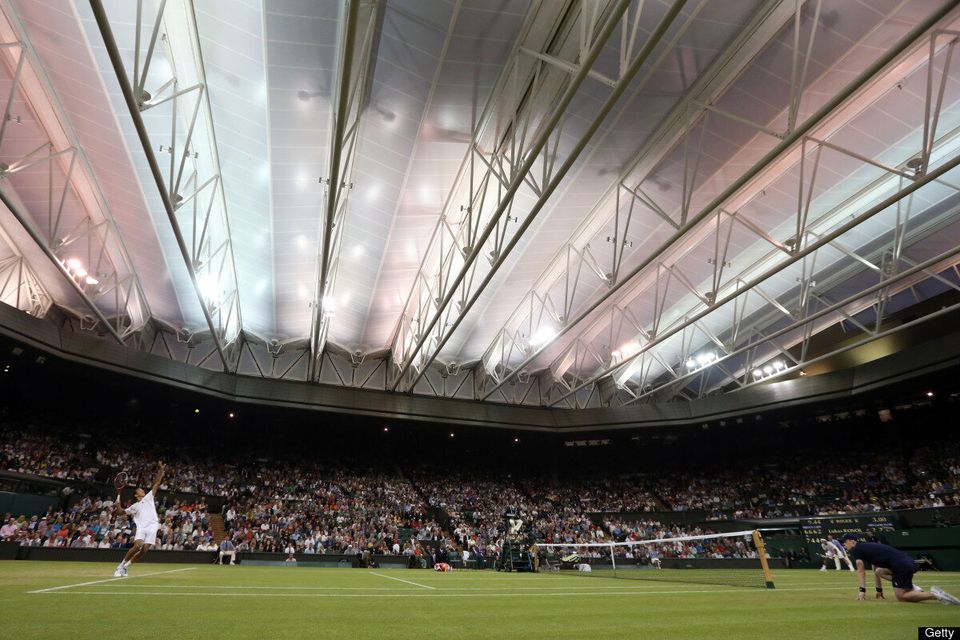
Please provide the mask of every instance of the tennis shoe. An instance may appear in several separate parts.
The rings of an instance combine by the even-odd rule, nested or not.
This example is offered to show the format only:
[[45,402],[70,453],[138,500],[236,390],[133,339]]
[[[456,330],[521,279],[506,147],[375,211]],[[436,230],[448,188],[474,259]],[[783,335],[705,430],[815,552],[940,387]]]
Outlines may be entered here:
[[125,568],[122,566],[118,566],[113,575],[117,578],[124,577],[125,573]]
[[930,593],[935,596],[937,600],[944,604],[960,605],[960,599],[959,599],[937,587],[933,586],[930,590]]

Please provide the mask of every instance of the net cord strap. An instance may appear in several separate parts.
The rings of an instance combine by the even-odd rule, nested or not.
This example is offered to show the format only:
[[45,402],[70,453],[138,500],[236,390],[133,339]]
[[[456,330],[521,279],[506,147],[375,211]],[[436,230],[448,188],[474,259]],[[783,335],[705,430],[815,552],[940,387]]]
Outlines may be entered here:
[[631,547],[645,545],[713,539],[726,538],[731,538],[741,536],[749,536],[753,534],[754,530],[748,530],[744,531],[740,531],[711,534],[642,540],[618,542],[588,543],[538,543],[539,548],[569,547],[584,548],[592,548],[601,547],[608,548],[612,551],[618,547]]

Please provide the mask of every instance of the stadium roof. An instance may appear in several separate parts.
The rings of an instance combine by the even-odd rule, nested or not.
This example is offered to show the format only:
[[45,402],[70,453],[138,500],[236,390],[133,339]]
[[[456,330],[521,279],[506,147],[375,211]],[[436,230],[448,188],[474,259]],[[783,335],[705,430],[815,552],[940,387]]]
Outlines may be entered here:
[[279,398],[306,384],[327,390],[350,386],[350,402],[374,413],[384,393],[564,409],[620,409],[727,394],[873,360],[904,347],[890,338],[948,318],[960,300],[960,59],[960,8],[943,0],[420,0],[258,1],[0,0],[0,101],[0,297],[2,330],[76,358],[213,390],[225,374],[238,386],[268,383]]

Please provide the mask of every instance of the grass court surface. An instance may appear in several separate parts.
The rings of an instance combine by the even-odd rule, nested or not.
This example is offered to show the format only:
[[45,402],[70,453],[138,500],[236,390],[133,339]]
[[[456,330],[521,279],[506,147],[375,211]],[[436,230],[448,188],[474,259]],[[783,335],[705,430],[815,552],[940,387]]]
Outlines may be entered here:
[[[857,602],[855,575],[847,571],[782,570],[775,573],[776,590],[678,582],[617,579],[563,574],[504,574],[491,571],[462,571],[446,574],[423,571],[144,564],[132,566],[129,578],[112,579],[114,564],[91,563],[0,561],[0,614],[4,637],[94,639],[187,638],[374,638],[379,640],[413,638],[635,639],[701,638],[914,639],[919,626],[960,626],[960,608],[937,603],[909,604],[896,602],[889,586],[886,601],[874,601],[871,585],[867,602]],[[917,582],[925,588],[935,585],[960,594],[960,573],[918,573]]]

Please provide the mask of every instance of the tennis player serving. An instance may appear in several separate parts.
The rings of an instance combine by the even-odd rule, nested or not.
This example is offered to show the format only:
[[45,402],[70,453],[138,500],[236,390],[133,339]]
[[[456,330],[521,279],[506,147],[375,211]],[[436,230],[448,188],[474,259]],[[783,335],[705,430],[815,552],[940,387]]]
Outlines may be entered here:
[[[136,502],[123,510],[133,518],[136,530],[134,543],[114,573],[114,577],[125,577],[130,564],[141,557],[155,544],[159,523],[155,503],[155,495],[165,474],[165,465],[161,461],[149,493],[138,487],[135,491]],[[122,508],[119,486],[116,504]]]

